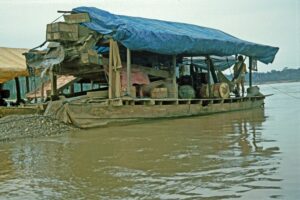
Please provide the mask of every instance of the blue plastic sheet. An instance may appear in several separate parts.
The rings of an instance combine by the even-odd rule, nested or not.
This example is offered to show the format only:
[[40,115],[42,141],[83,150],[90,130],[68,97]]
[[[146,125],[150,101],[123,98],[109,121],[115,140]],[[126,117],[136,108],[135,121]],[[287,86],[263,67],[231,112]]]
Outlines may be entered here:
[[239,54],[250,56],[266,64],[272,63],[279,48],[254,43],[239,39],[233,36],[219,30],[189,24],[165,21],[136,17],[132,17],[112,14],[106,11],[92,7],[79,7],[72,10],[77,13],[88,13],[91,19],[91,22],[83,23],[83,25],[95,31],[105,35],[111,35],[113,39],[119,42],[126,47],[134,51],[147,51],[160,54],[171,55],[199,56],[204,55],[229,56]]

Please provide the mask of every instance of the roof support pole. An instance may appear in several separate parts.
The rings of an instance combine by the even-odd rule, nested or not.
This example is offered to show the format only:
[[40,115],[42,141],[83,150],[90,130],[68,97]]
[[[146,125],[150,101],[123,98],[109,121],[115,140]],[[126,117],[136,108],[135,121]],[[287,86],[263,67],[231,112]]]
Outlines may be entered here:
[[208,57],[207,55],[207,57],[209,64],[210,70],[214,83],[218,83],[219,82],[217,77],[214,65],[212,60],[209,55]]
[[173,69],[172,70],[172,82],[173,86],[174,94],[173,98],[178,98],[178,91],[177,87],[176,74],[176,55],[173,55],[172,60]]
[[112,39],[110,39],[109,54],[109,72],[108,76],[109,84],[108,82],[109,88],[109,99],[112,99],[112,93],[113,95],[112,88],[112,80],[113,72],[112,65],[113,63],[112,58],[113,60],[112,55]]
[[44,102],[45,97],[44,99],[45,96],[44,95],[44,83],[42,80],[41,85],[41,102]]
[[54,100],[57,98],[57,78],[56,73],[55,75],[52,68],[50,71],[51,87],[51,99]]
[[72,83],[69,87],[70,94],[73,95],[74,93],[74,83]]
[[16,92],[16,102],[18,105],[21,101],[21,96],[20,85],[19,78],[17,77],[15,77]]
[[253,60],[252,57],[249,57],[249,87],[252,87],[252,64]]
[[129,48],[127,48],[127,95],[130,96],[131,96],[131,52]]
[[27,76],[25,77],[26,87],[26,93],[29,93],[30,91],[29,81],[29,77]]
[[209,99],[211,96],[211,91],[210,76],[211,70],[210,63],[211,65],[209,56],[206,56],[206,60],[207,68],[208,75],[207,79],[208,85],[208,91]]

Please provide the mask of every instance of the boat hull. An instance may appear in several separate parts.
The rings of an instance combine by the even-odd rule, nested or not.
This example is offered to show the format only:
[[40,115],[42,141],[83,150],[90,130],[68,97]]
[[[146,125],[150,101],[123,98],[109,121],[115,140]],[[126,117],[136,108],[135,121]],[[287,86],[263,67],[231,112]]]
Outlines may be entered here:
[[184,100],[164,99],[166,100],[158,99],[155,100],[151,99],[142,99],[128,100],[120,99],[108,100],[77,102],[53,102],[49,104],[45,114],[54,116],[56,118],[66,123],[72,124],[80,128],[89,128],[109,125],[110,124],[117,124],[146,119],[170,118],[179,117],[187,117],[201,115],[205,115],[217,113],[236,111],[251,109],[261,107],[264,105],[264,100],[265,96],[259,97],[252,97],[224,99],[202,99]]

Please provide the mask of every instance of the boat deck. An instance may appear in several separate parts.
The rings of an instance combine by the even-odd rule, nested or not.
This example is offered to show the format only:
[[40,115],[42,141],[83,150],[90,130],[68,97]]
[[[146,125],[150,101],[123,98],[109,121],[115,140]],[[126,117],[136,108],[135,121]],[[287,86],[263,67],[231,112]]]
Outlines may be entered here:
[[233,103],[242,102],[253,101],[263,99],[267,96],[255,96],[253,97],[244,97],[224,98],[226,99],[218,98],[194,99],[176,99],[168,98],[162,99],[140,98],[130,98],[126,97],[124,98],[106,99],[94,97],[93,98],[89,98],[87,102],[90,103],[105,103],[108,105],[122,106],[123,105],[133,105],[131,106],[138,105],[172,105],[193,104],[199,104],[205,106],[205,105],[214,104]]

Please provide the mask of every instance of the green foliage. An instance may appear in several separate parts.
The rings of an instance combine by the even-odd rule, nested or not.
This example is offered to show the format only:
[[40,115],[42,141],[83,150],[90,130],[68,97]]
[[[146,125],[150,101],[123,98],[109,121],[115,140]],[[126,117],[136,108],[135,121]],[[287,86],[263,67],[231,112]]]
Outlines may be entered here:
[[253,82],[256,83],[260,83],[277,82],[296,81],[300,81],[300,68],[296,69],[290,69],[286,67],[281,71],[272,70],[271,72],[261,73],[254,72],[253,75]]
[[[253,84],[258,84],[274,82],[291,82],[300,81],[300,68],[296,69],[290,69],[286,67],[281,71],[273,70],[272,70],[269,72],[261,73],[263,72],[253,72],[252,78],[253,82]],[[245,76],[246,82],[249,82],[249,73]],[[227,75],[227,77],[230,81],[232,78],[232,76],[231,75]]]

